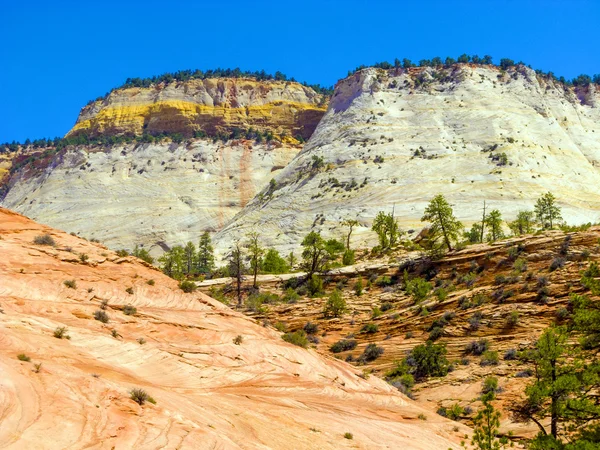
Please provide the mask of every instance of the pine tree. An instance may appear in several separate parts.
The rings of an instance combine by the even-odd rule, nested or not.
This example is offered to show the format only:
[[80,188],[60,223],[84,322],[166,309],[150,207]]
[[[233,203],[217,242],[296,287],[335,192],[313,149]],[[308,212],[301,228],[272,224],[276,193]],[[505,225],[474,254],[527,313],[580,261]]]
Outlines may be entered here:
[[241,308],[242,302],[242,298],[241,287],[243,279],[243,276],[246,270],[244,262],[244,255],[241,247],[239,243],[240,242],[236,242],[231,249],[227,257],[230,276],[234,278],[236,283],[236,289],[238,304]]
[[488,241],[493,242],[500,239],[504,236],[502,229],[502,219],[501,214],[499,210],[495,209],[488,214],[485,219],[485,223],[489,229],[487,237]]
[[193,273],[195,263],[196,259],[196,250],[195,246],[192,242],[188,242],[184,248],[184,260],[185,272],[187,276]]
[[440,239],[445,247],[450,251],[452,250],[452,242],[457,241],[463,226],[461,222],[457,220],[450,205],[446,200],[443,195],[439,194],[432,199],[426,209],[421,221],[426,221],[431,223],[429,231],[429,239],[435,248],[440,245]]
[[556,204],[556,199],[552,193],[548,192],[542,195],[537,201],[534,209],[535,211],[536,218],[541,225],[543,229],[552,229],[554,224],[558,221],[562,220],[561,212],[560,208]]
[[519,211],[515,220],[509,223],[509,227],[515,236],[520,236],[526,234],[532,233],[534,230],[534,211]]
[[322,269],[326,261],[326,257],[327,253],[325,249],[325,243],[319,233],[312,231],[304,238],[301,245],[304,247],[302,254],[303,262],[303,267],[308,273],[307,278],[310,279],[315,272],[320,272]]
[[483,407],[473,419],[474,426],[471,444],[475,446],[479,450],[500,450],[505,448],[509,441],[505,437],[501,438],[497,437],[500,424],[500,412],[496,410],[491,402],[494,398],[494,393],[490,392],[482,396]]
[[202,235],[200,239],[197,256],[197,269],[198,273],[208,274],[211,273],[215,266],[214,261],[214,251],[209,234],[206,230]]
[[381,210],[375,218],[371,229],[376,232],[378,236],[381,250],[384,250],[394,248],[401,233],[397,222],[394,217],[394,213],[385,213]]
[[259,234],[255,232],[252,232],[247,235],[248,241],[246,246],[248,250],[248,256],[253,276],[253,287],[257,289],[257,275],[261,267],[262,263],[262,256],[265,251],[260,245],[259,238]]

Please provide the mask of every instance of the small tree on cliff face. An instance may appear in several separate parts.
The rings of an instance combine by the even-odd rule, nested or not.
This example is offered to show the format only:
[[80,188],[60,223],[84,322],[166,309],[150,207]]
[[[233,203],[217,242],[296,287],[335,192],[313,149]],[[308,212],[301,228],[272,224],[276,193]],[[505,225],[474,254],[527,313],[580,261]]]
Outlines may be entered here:
[[346,237],[346,249],[350,251],[350,242],[352,231],[353,233],[353,228],[359,225],[358,221],[354,219],[348,219],[343,221],[342,220],[342,225],[348,227],[348,233]]
[[192,242],[188,242],[184,248],[184,268],[186,275],[190,275],[194,270],[194,265],[196,258],[196,250],[195,246]]
[[457,220],[453,213],[452,208],[443,195],[439,194],[431,200],[425,211],[421,221],[431,223],[429,231],[429,239],[433,247],[445,246],[450,252],[452,249],[452,242],[457,241],[463,226],[461,222]]
[[214,257],[213,253],[214,251],[209,234],[206,230],[202,235],[200,239],[197,256],[197,269],[199,273],[207,274],[211,273],[215,266],[214,261]]
[[243,279],[243,275],[245,271],[244,259],[244,255],[241,246],[237,241],[232,248],[227,258],[228,259],[229,271],[231,277],[235,278],[238,303],[238,307],[242,305],[242,301],[241,286]]
[[558,221],[562,220],[561,212],[560,208],[556,204],[556,199],[552,193],[548,192],[538,199],[534,208],[535,212],[536,218],[541,225],[543,229],[552,229],[554,224]]
[[509,223],[509,227],[514,235],[519,236],[526,234],[532,233],[534,230],[534,211],[519,211],[515,220]]
[[471,443],[479,450],[500,450],[505,448],[508,443],[508,439],[504,437],[499,439],[497,436],[500,424],[500,412],[495,409],[491,402],[494,398],[494,392],[490,392],[482,396],[483,407],[473,419],[474,426],[473,435]]
[[379,240],[381,251],[395,247],[401,234],[398,224],[394,217],[394,213],[385,213],[381,210],[375,218],[372,227],[373,231],[377,233]]
[[260,246],[258,233],[254,232],[248,233],[248,241],[247,246],[248,252],[248,256],[253,276],[253,287],[257,289],[257,275],[262,263],[262,256],[265,250]]
[[502,218],[501,214],[499,210],[495,209],[488,214],[485,219],[485,223],[489,229],[487,237],[488,241],[494,242],[500,239],[504,236],[502,229]]
[[304,239],[301,244],[304,248],[302,253],[303,263],[303,268],[307,271],[308,275],[307,278],[310,279],[315,272],[320,272],[322,269],[326,261],[326,257],[327,253],[325,247],[325,243],[320,234],[312,231]]

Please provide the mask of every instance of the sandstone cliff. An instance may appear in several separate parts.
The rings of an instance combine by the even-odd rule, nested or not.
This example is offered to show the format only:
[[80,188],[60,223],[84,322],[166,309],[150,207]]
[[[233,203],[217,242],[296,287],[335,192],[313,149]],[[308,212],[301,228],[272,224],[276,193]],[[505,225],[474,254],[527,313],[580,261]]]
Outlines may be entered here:
[[[0,384],[0,447],[9,449],[120,448],[167,449],[247,449],[252,448],[275,449],[404,448],[428,450],[460,449],[459,441],[468,429],[420,408],[377,377],[364,378],[351,366],[284,342],[275,330],[261,326],[202,294],[184,294],[173,280],[132,257],[120,258],[102,246],[40,225],[0,208],[0,370],[2,377]],[[139,405],[128,396],[132,388],[144,388],[157,402]],[[56,242],[55,247],[31,244],[35,237],[48,232]],[[102,304],[109,319],[105,324],[92,318]],[[68,339],[58,339],[52,335],[57,327],[67,327]],[[128,316],[122,311],[125,305],[135,306],[138,311]],[[236,345],[233,341],[238,334],[243,340]],[[344,439],[344,433],[352,433],[353,439]],[[420,414],[427,416],[426,422],[418,419]],[[88,255],[84,263],[78,254]]]
[[[304,235],[313,228],[331,236],[340,231],[339,221],[357,217],[363,226],[355,233],[357,245],[373,242],[374,235],[369,230],[373,218],[379,210],[391,211],[392,207],[405,230],[423,227],[420,218],[428,201],[436,194],[443,193],[455,207],[456,216],[467,224],[479,218],[484,199],[489,207],[499,209],[506,219],[512,219],[520,208],[530,209],[541,194],[549,190],[557,196],[565,219],[572,223],[597,221],[600,216],[600,197],[597,187],[600,183],[600,115],[596,86],[570,88],[554,80],[539,76],[530,69],[520,65],[503,71],[496,67],[459,64],[446,69],[423,68],[382,70],[366,69],[338,82],[327,112],[304,149],[277,177],[277,189],[253,200],[218,236],[223,251],[231,241],[254,229],[261,230],[266,241],[287,251],[296,248]],[[318,162],[314,158],[323,158],[322,168]]]
[[250,201],[297,153],[300,147],[276,142],[259,144],[244,140],[225,143],[206,140],[194,140],[186,143],[131,144],[111,147],[87,146],[70,147],[44,159],[41,151],[32,164],[26,165],[14,173],[5,186],[6,193],[2,205],[20,212],[36,220],[86,237],[99,239],[114,249],[125,248],[131,249],[138,243],[158,255],[169,246],[190,241],[197,242],[202,231],[217,231]]
[[148,87],[133,87],[114,90],[106,98],[93,102],[82,109],[76,124],[67,136],[84,132],[92,138],[99,135],[180,133],[188,137],[201,130],[211,135],[229,131],[235,127],[246,129],[252,127],[263,132],[269,131],[277,135],[283,135],[293,139],[298,136],[308,139],[325,111],[327,98],[310,88],[295,82],[285,81],[259,81],[249,78],[210,78],[158,84]]

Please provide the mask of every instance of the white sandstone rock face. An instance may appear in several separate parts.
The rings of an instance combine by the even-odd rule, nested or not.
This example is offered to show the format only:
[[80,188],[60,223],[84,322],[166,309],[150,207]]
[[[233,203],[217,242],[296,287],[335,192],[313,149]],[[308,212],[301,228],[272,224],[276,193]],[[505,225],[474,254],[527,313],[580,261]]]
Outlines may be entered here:
[[[570,223],[597,221],[600,217],[600,111],[597,107],[599,96],[594,86],[567,88],[522,66],[503,71],[491,66],[472,66],[463,64],[447,69],[365,69],[339,82],[327,112],[301,153],[276,177],[277,189],[270,195],[258,196],[216,236],[219,250],[224,253],[231,242],[254,230],[260,231],[266,243],[286,252],[297,250],[303,237],[314,228],[329,237],[341,237],[344,228],[338,224],[345,218],[357,218],[362,225],[353,236],[354,245],[373,244],[375,235],[369,230],[374,217],[379,210],[394,211],[404,230],[422,228],[420,220],[428,201],[440,192],[454,205],[455,213],[466,225],[479,219],[484,199],[489,209],[499,209],[506,220],[512,220],[519,209],[531,209],[540,194],[550,191],[558,198],[565,220]],[[318,170],[310,169],[314,157],[323,158],[324,167]],[[507,165],[499,165],[505,153]]]
[[189,241],[196,243],[204,229],[212,232],[219,229],[248,203],[257,192],[298,153],[298,146],[253,144],[248,141],[231,141],[226,144],[198,139],[188,144],[151,144],[118,146],[108,150],[83,147],[67,150],[55,157],[48,167],[35,173],[25,170],[18,171],[9,182],[8,192],[1,205],[46,224],[90,238],[97,238],[112,248],[131,248],[138,243],[156,255],[171,246]]

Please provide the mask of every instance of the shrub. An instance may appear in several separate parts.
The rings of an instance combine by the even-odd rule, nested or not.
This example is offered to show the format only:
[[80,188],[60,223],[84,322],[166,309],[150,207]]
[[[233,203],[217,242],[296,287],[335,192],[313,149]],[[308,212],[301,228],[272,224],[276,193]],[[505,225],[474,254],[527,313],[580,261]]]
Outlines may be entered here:
[[563,307],[559,307],[561,308],[558,308],[555,314],[558,321],[562,321],[566,320],[569,316],[570,314],[567,308]]
[[282,337],[283,340],[292,344],[305,348],[308,346],[308,341],[306,333],[302,330],[298,330],[292,333],[285,333]]
[[306,284],[309,295],[313,297],[321,295],[323,292],[323,281],[320,277],[315,274],[313,274]]
[[388,276],[382,276],[380,277],[379,277],[375,280],[375,284],[380,287],[391,286],[393,283],[392,279]]
[[482,313],[480,312],[475,312],[468,320],[470,330],[475,331],[479,329],[481,325]]
[[363,286],[362,279],[360,279],[355,283],[353,288],[355,293],[357,296],[361,296],[363,292]]
[[25,354],[22,353],[22,354],[17,355],[17,357],[20,361],[29,362],[31,361],[31,358]]
[[448,290],[443,287],[437,288],[434,292],[439,302],[445,301],[448,295]]
[[339,317],[345,313],[347,309],[346,302],[343,298],[341,292],[336,289],[330,296],[325,305],[323,311],[325,317]]
[[526,271],[527,269],[527,260],[523,258],[517,258],[513,264],[513,268],[516,272],[520,272],[521,273]]
[[52,247],[56,246],[56,243],[52,236],[48,234],[42,234],[44,235],[39,235],[34,237],[33,243],[37,245],[45,245],[52,246]]
[[111,335],[113,338],[117,338],[121,336],[120,335],[116,329],[112,329],[111,331]]
[[523,378],[530,377],[533,375],[533,371],[530,369],[527,369],[520,371],[515,374],[515,377],[519,378]]
[[194,282],[188,280],[184,280],[179,283],[179,287],[182,291],[186,293],[190,293],[196,290],[197,286]]
[[514,327],[518,324],[519,320],[519,314],[517,311],[513,311],[507,316],[506,321],[506,326],[510,328]]
[[372,361],[376,359],[382,355],[384,351],[382,347],[380,347],[373,343],[368,344],[363,353],[359,358],[359,362],[368,362]]
[[70,339],[70,335],[69,337],[67,334],[68,329],[65,327],[57,327],[54,331],[53,335],[54,335],[55,338],[61,339],[66,338],[66,339]]
[[137,308],[131,305],[125,305],[123,308],[123,313],[126,315],[135,315],[137,312]]
[[355,263],[355,251],[350,249],[346,249],[344,253],[342,259],[343,266],[344,265],[351,265]]
[[494,284],[497,285],[505,284],[507,281],[507,279],[505,275],[499,274],[500,275],[496,275],[495,278]]
[[465,410],[457,403],[456,403],[446,410],[446,417],[450,419],[455,421],[459,419],[465,412]]
[[304,325],[303,329],[306,333],[308,335],[313,335],[317,333],[318,331],[318,325],[309,321]]
[[357,345],[357,341],[353,339],[343,339],[331,345],[330,350],[334,353],[339,353],[341,352],[355,349]]
[[369,334],[372,334],[378,332],[378,325],[373,323],[367,323],[361,328],[361,332]]
[[392,309],[393,307],[392,303],[388,302],[384,302],[381,306],[380,310],[383,312],[385,312]]
[[546,276],[539,276],[537,279],[537,286],[538,288],[542,288],[548,285],[549,283],[548,277]]
[[274,326],[275,328],[276,329],[281,332],[286,332],[287,330],[287,325],[283,322],[280,321],[276,322]]
[[469,342],[465,348],[465,354],[472,354],[478,356],[482,354],[489,349],[489,343],[487,339],[479,339],[481,340]]
[[76,281],[76,280],[72,279],[74,280],[67,280],[63,281],[63,284],[67,287],[72,289],[76,289],[77,286]]
[[410,373],[417,379],[422,379],[431,376],[445,376],[448,372],[450,365],[446,357],[447,350],[445,344],[433,344],[430,340],[424,344],[418,345],[412,349],[406,360],[407,365],[410,366]]
[[42,367],[42,363],[35,363],[34,366],[34,371],[35,373],[39,373],[40,372]]
[[124,249],[120,249],[115,252],[119,257],[124,257],[129,256],[129,252],[128,251]]
[[443,328],[439,327],[434,327],[430,332],[430,334],[428,338],[429,341],[435,341],[442,337],[444,332],[443,333]]
[[154,286],[155,284],[155,280],[153,279],[148,279],[146,283],[151,286]]
[[134,292],[133,287],[129,287],[125,290],[128,294],[132,295]]
[[107,299],[103,299],[100,304],[99,306],[101,310],[106,310],[106,309],[108,305],[108,301]]
[[109,318],[106,312],[102,310],[98,310],[94,312],[94,319],[99,321],[103,323],[107,323],[109,322]]
[[236,345],[241,345],[243,342],[243,337],[242,335],[238,335],[233,339],[233,343]]
[[141,337],[137,339],[137,341],[140,345],[144,345],[146,342],[146,340],[142,337]]
[[145,405],[143,404],[147,401],[151,403],[155,404],[156,402],[146,391],[140,388],[135,388],[130,391],[130,398],[140,405]]
[[517,353],[516,349],[508,349],[504,354],[504,360],[516,360],[517,358]]
[[564,267],[565,263],[566,262],[564,258],[560,257],[557,257],[552,260],[549,270],[551,271],[551,272]]
[[482,385],[482,392],[483,394],[487,394],[491,392],[495,392],[493,393],[499,392],[499,387],[498,380],[496,377],[490,376],[485,379]]
[[349,432],[347,432],[344,434],[344,438],[350,440],[354,439],[353,438],[353,434]]
[[407,281],[405,289],[407,294],[411,295],[416,303],[418,303],[426,299],[429,293],[432,289],[432,285],[428,282],[422,278],[418,277],[411,280]]
[[380,308],[376,306],[375,305],[372,309],[372,318],[374,319],[382,315],[382,312]]
[[498,365],[499,363],[499,356],[497,351],[493,351],[489,350],[485,352],[484,352],[481,359],[480,364],[482,366]]

